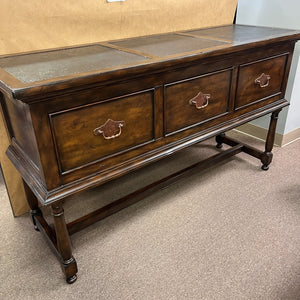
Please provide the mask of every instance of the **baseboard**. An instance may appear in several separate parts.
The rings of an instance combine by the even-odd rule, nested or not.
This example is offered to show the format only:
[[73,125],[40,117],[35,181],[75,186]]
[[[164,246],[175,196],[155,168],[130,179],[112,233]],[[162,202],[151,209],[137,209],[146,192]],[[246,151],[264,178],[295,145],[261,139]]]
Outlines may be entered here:
[[300,128],[298,128],[284,135],[283,136],[282,143],[282,147],[287,145],[299,139],[300,139]]
[[[249,135],[253,137],[261,140],[265,140],[267,135],[267,129],[260,127],[250,123],[248,123],[242,125],[235,129],[236,131]],[[277,146],[283,147],[295,141],[296,140],[300,139],[300,128],[298,128],[286,134],[282,134],[276,133],[275,136],[275,140],[274,144]]]

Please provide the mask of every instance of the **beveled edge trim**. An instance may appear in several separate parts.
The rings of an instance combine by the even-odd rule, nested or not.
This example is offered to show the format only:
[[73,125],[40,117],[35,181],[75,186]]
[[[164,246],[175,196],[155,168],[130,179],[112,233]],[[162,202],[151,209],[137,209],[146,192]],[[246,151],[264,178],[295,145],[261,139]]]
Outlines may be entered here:
[[191,124],[181,128],[174,131],[168,132],[165,133],[165,136],[168,137],[181,132],[192,128],[200,125],[213,120],[226,115],[230,113],[228,110],[224,112],[217,115],[213,116],[212,117],[201,121],[196,123]]
[[[169,68],[171,63],[173,63],[175,59],[180,63],[191,63],[196,60],[230,53],[234,53],[248,49],[254,46],[257,47],[262,47],[273,44],[279,44],[285,42],[294,42],[299,39],[300,33],[297,34],[289,35],[256,42],[251,42],[244,44],[231,45],[225,43],[221,46],[204,49],[200,52],[196,51],[192,52],[183,53],[179,55],[163,57],[155,59],[146,59],[136,64],[124,65],[113,68],[94,71],[90,72],[80,73],[80,76],[65,76],[47,80],[34,82],[23,87],[17,86],[11,87],[11,92],[14,97],[26,103],[31,103],[37,101],[37,97],[39,97],[42,89],[44,93],[57,93],[60,91],[65,90],[66,85],[75,85],[94,84],[100,80],[109,81],[116,77],[125,76],[135,76],[139,72],[140,68],[147,67],[150,73],[155,73],[159,64],[160,68]],[[53,83],[55,83],[55,89]]]
[[204,73],[199,75],[197,75],[190,77],[179,80],[174,81],[170,82],[164,84],[164,88],[169,88],[167,87],[171,86],[184,83],[201,78],[206,77],[213,76],[217,74],[230,71],[232,72],[234,68],[234,66],[231,66],[226,68],[213,71],[208,73]]
[[1,77],[0,91],[1,91],[5,94],[10,97],[12,97],[13,94],[11,86],[17,86],[22,88],[26,88],[26,86],[23,82],[19,80],[11,74],[9,73],[5,70],[0,67],[0,79]]
[[35,172],[38,175],[40,175],[40,169],[38,167],[27,154],[26,154],[18,143],[16,139],[13,137],[11,140],[11,144],[22,156],[26,158],[27,161],[30,166]]
[[155,138],[154,137],[150,140],[136,145],[113,154],[102,157],[98,159],[70,169],[65,171],[61,171],[60,175],[63,176],[65,176],[77,171],[83,169],[92,165],[101,163],[104,160],[112,158],[123,154],[129,151],[131,151],[137,149],[137,148],[145,146],[154,142],[155,142]]
[[45,201],[48,197],[49,194],[45,185],[42,181],[41,177],[36,171],[36,170],[29,161],[27,157],[22,150],[21,152],[19,148],[15,147],[15,145],[10,145],[7,150],[6,154],[15,167],[19,172],[24,180],[38,199],[45,206]]
[[257,103],[262,102],[266,100],[280,95],[281,93],[282,95],[282,91],[278,91],[280,92],[277,92],[273,94],[267,96],[263,98],[261,98],[255,101],[253,101],[242,106],[237,106],[235,107],[235,111],[236,111],[240,110]]
[[246,67],[246,66],[262,62],[269,60],[275,59],[283,56],[287,56],[288,57],[290,53],[291,52],[286,51],[284,52],[283,52],[279,54],[271,56],[266,57],[259,59],[246,63],[240,64],[239,67]]

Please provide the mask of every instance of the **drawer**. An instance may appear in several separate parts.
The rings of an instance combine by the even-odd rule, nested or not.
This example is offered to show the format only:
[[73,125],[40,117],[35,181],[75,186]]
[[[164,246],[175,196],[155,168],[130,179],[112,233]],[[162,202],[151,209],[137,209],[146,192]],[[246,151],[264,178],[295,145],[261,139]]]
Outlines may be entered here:
[[139,93],[92,104],[50,114],[50,120],[53,138],[56,149],[56,153],[61,173],[67,172],[76,168],[83,167],[89,164],[124,152],[154,140],[154,94],[153,90],[148,90]]
[[164,91],[165,103],[165,132],[168,134],[190,127],[217,117],[227,112],[228,111],[231,79],[231,69],[200,76],[188,79],[183,81],[167,84]]
[[279,56],[245,64],[240,66],[239,69],[238,81],[236,97],[235,108],[241,108],[248,105],[264,100],[270,97],[275,96],[281,93],[286,64],[288,55]]

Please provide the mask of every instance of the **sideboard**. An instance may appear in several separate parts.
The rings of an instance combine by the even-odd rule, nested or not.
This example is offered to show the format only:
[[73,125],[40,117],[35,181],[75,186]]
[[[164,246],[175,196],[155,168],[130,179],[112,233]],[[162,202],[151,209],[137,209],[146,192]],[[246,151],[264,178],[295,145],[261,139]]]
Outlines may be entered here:
[[[0,57],[0,102],[11,142],[6,153],[22,176],[33,222],[35,229],[43,233],[59,258],[68,283],[74,282],[77,277],[77,265],[72,253],[69,235],[133,203],[148,194],[181,178],[200,171],[242,151],[261,160],[263,170],[267,170],[271,162],[276,124],[280,110],[289,104],[284,97],[295,42],[300,38],[300,32],[284,29],[235,25],[217,27],[146,36]],[[219,150],[216,155],[142,188],[92,213],[66,224],[64,216],[63,201],[69,196],[100,185],[151,163],[182,149],[212,137],[216,137],[217,148],[221,148],[223,143],[232,146],[225,150]],[[271,120],[264,151],[259,150],[227,137],[224,132],[271,112]],[[46,222],[39,205],[51,207],[54,227]]]

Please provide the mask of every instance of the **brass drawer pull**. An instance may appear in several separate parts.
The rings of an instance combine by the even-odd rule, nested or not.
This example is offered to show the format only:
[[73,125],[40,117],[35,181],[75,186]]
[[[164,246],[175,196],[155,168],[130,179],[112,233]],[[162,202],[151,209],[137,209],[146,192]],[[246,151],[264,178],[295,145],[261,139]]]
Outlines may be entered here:
[[209,100],[211,96],[210,94],[204,94],[201,92],[199,92],[195,97],[189,100],[189,104],[191,105],[195,105],[197,109],[201,109],[206,107],[207,105],[208,107]]
[[259,77],[255,79],[255,84],[260,85],[261,88],[266,87],[268,86],[270,81],[271,77],[270,75],[265,75],[267,74],[262,73]]
[[112,139],[117,137],[121,135],[121,127],[125,126],[125,121],[114,121],[110,119],[108,119],[105,123],[99,127],[95,128],[93,132],[94,132],[94,135],[101,135],[105,138],[103,139]]

